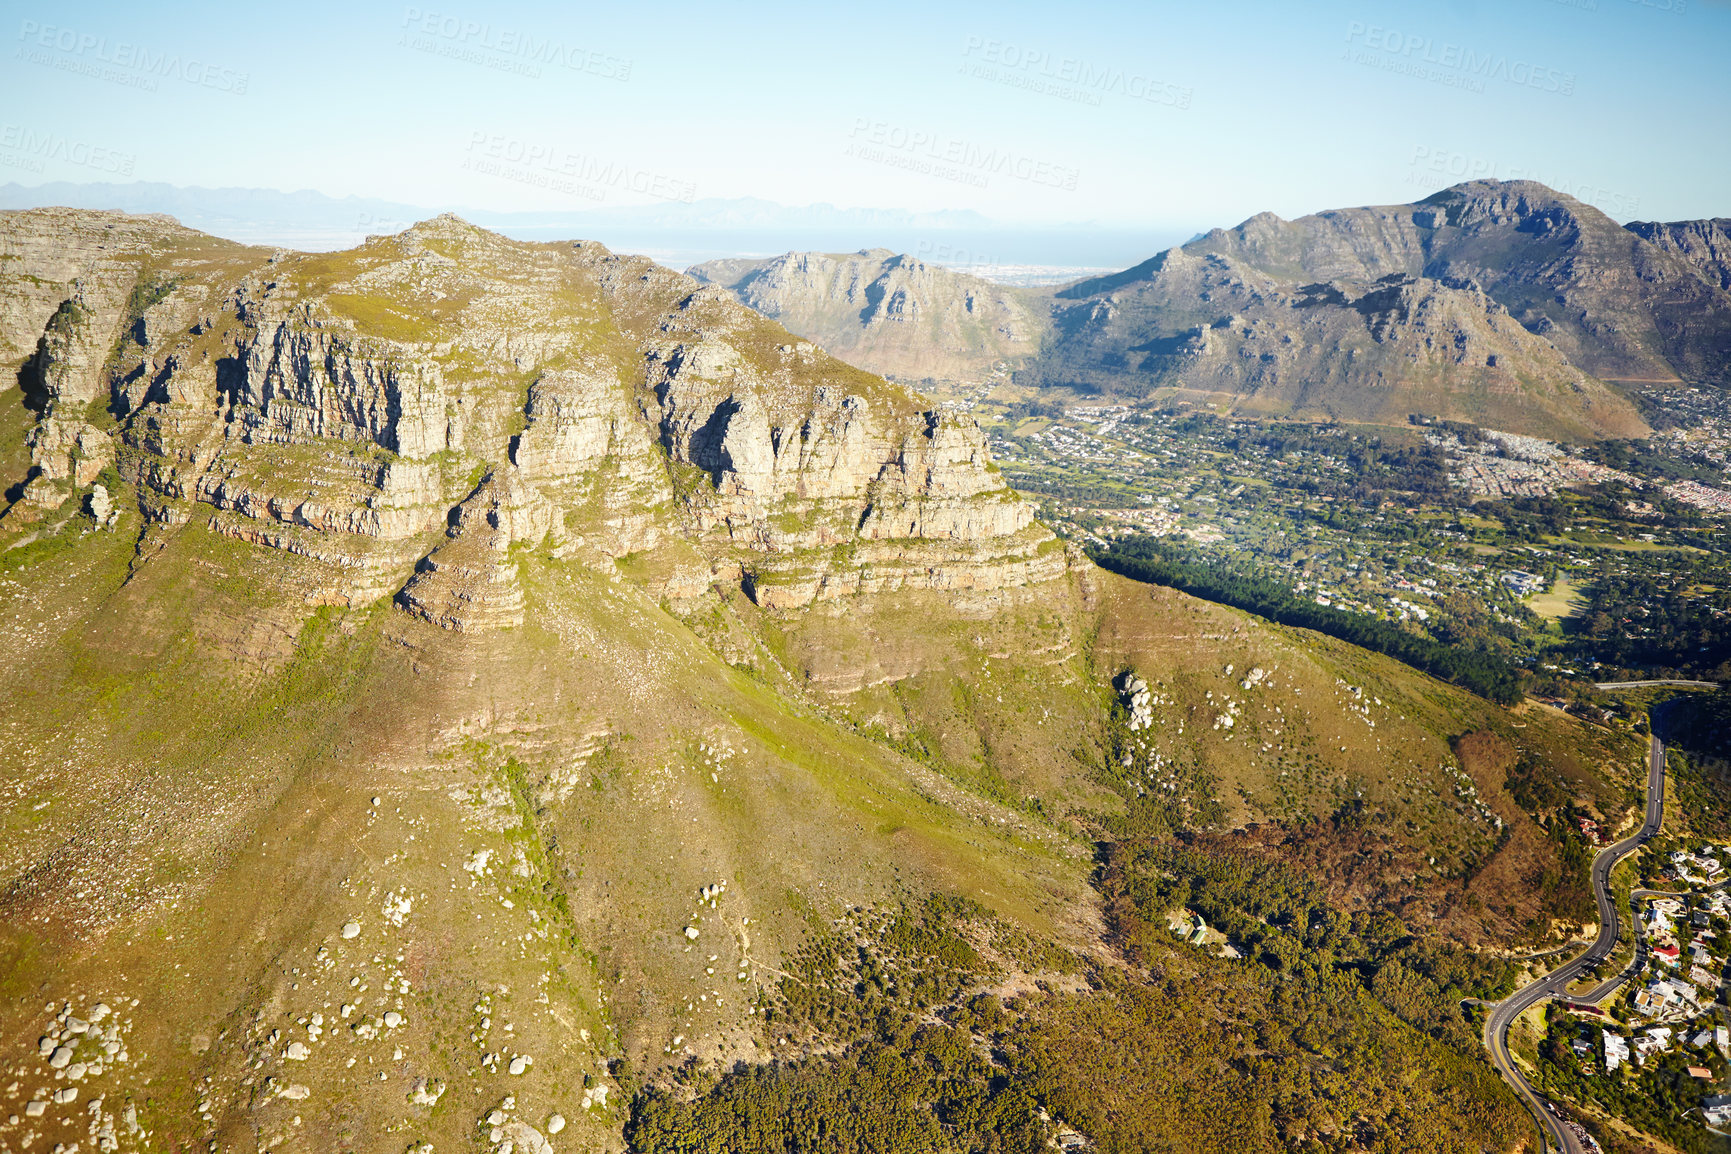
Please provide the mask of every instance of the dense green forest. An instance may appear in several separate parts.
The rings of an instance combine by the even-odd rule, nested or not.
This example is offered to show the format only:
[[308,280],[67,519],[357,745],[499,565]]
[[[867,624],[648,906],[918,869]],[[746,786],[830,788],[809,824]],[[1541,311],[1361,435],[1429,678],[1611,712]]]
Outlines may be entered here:
[[1645,568],[1631,572],[1615,572],[1607,565],[1589,581],[1586,604],[1573,623],[1573,649],[1610,665],[1649,671],[1654,674],[1731,680],[1731,615],[1723,585],[1727,575],[1720,559],[1679,554],[1667,555],[1664,569]]
[[1442,644],[1389,622],[1322,605],[1301,597],[1283,583],[1239,569],[1222,559],[1203,560],[1183,553],[1179,548],[1158,538],[1136,537],[1115,542],[1110,549],[1089,551],[1093,560],[1103,568],[1140,581],[1172,587],[1201,598],[1243,609],[1281,624],[1310,629],[1395,658],[1442,679],[1450,681],[1499,704],[1513,704],[1522,698],[1520,678],[1513,667],[1495,655]]

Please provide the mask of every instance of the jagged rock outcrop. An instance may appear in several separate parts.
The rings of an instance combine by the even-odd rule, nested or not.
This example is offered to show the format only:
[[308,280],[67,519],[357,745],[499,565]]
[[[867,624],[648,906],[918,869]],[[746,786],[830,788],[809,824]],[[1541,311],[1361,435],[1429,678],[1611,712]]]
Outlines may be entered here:
[[[526,245],[444,216],[342,254],[269,254],[204,238],[181,254],[186,230],[128,222],[134,256],[110,270],[99,306],[83,281],[44,319],[32,368],[45,402],[31,437],[36,468],[22,508],[44,516],[113,462],[133,485],[147,522],[168,528],[187,524],[315,562],[307,597],[361,603],[394,593],[405,611],[468,632],[522,623],[527,608],[512,549],[552,538],[590,558],[627,556],[679,539],[703,559],[680,561],[668,595],[688,604],[712,581],[735,580],[766,606],[785,607],[861,591],[915,587],[989,589],[1047,579],[1064,571],[1064,555],[992,468],[976,426],[930,412],[918,397],[833,359],[741,306],[721,290],[592,244]],[[64,226],[60,217],[17,213],[3,219],[24,276],[47,256],[35,233]],[[36,305],[21,300],[4,315],[25,318]]]
[[409,611],[443,627],[461,632],[521,625],[525,618],[525,600],[511,546],[519,544],[537,547],[558,530],[559,515],[550,501],[526,483],[514,466],[490,473],[460,506],[448,531],[448,540],[429,553],[397,597],[400,604]]
[[0,232],[0,362],[17,366],[33,354],[53,314],[68,300],[82,295],[96,331],[110,335],[142,269],[159,256],[199,236],[165,216],[135,216],[47,207],[6,214],[9,225]]
[[242,407],[246,438],[253,441],[304,442],[319,438],[362,439],[411,460],[420,459],[461,443],[446,412],[450,398],[439,361],[417,355],[418,350],[375,339],[358,341],[349,327],[334,322],[316,302],[290,304],[286,310],[268,297],[257,310],[257,336],[251,343],[234,402]]
[[1001,361],[1017,362],[1036,352],[1049,323],[1038,293],[999,284],[881,248],[846,254],[792,252],[767,260],[717,260],[687,270],[696,280],[721,286],[742,302],[841,358],[870,371],[904,379],[979,380]]
[[98,483],[92,486],[87,502],[87,507],[97,528],[104,530],[112,529],[118,517],[118,511],[105,485]]
[[41,419],[27,438],[35,471],[23,494],[28,504],[52,508],[64,501],[67,489],[87,487],[112,458],[112,445],[106,433],[89,419],[100,392],[99,370],[103,357],[102,313],[83,284],[75,279],[69,286],[72,293],[51,315],[38,341],[34,355],[20,371],[20,384],[41,409]]

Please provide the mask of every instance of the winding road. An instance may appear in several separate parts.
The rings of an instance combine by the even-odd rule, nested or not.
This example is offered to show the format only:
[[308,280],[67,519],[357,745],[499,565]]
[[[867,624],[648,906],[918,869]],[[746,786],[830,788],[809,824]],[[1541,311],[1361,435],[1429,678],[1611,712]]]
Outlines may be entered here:
[[1667,686],[1718,689],[1721,683],[1711,681],[1680,679],[1657,679],[1655,680],[1638,680],[1596,683],[1595,688],[1602,690]]
[[[1522,988],[1495,1005],[1486,1021],[1483,1040],[1495,1067],[1539,1122],[1546,1152],[1554,1150],[1567,1154],[1589,1154],[1589,1148],[1558,1118],[1522,1075],[1507,1046],[1510,1026],[1526,1009],[1549,997],[1567,997],[1567,986],[1591,967],[1609,958],[1617,943],[1621,922],[1610,887],[1610,875],[1616,863],[1650,839],[1659,829],[1663,813],[1665,746],[1655,735],[1650,741],[1645,821],[1634,835],[1600,851],[1592,861],[1591,878],[1599,912],[1600,928],[1595,942],[1568,963]],[[1597,1001],[1616,987],[1614,978],[1575,1002]]]

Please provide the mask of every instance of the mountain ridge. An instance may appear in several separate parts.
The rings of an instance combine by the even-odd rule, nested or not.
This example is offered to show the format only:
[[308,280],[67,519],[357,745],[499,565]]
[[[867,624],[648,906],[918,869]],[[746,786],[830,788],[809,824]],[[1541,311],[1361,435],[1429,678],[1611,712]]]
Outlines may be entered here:
[[[1019,384],[1107,396],[1235,405],[1250,413],[1386,423],[1418,414],[1574,441],[1643,435],[1648,427],[1618,388],[1731,380],[1731,293],[1725,290],[1722,235],[1713,222],[1621,226],[1591,207],[1533,182],[1480,181],[1457,185],[1410,204],[1331,210],[1289,221],[1267,212],[1206,233],[1122,271],[1020,298],[1031,316],[1018,329],[1035,337],[997,345],[994,358],[957,359],[955,339],[912,330],[925,341],[891,347],[830,302],[834,290],[784,276],[771,291],[754,290],[752,278],[822,258],[807,253],[713,267],[735,296],[866,367],[905,377],[983,377],[989,365],[1008,361]],[[911,285],[913,308],[929,316],[955,310],[973,284]]]

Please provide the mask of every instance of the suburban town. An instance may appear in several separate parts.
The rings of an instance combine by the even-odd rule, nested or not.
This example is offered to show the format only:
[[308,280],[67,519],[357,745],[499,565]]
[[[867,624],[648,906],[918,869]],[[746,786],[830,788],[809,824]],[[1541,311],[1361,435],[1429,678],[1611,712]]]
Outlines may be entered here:
[[[1297,424],[1117,403],[1054,405],[1006,402],[1015,390],[995,385],[957,402],[981,420],[1003,473],[1060,533],[1099,550],[1133,538],[1160,538],[1188,556],[1279,580],[1319,605],[1371,616],[1433,633],[1467,630],[1532,666],[1587,677],[1683,666],[1680,657],[1641,653],[1683,613],[1731,622],[1731,559],[1722,530],[1731,506],[1731,405],[1695,390],[1680,390],[1672,423],[1632,449],[1610,443],[1573,449],[1549,440],[1429,421],[1403,429]],[[1624,637],[1620,647],[1586,642],[1576,623]]]
[[1603,980],[1592,974],[1582,983],[1586,988],[1550,1004],[1546,1036],[1539,1046],[1540,1081],[1549,1092],[1617,1114],[1668,1085],[1675,1099],[1678,1085],[1694,1086],[1686,1108],[1702,1125],[1717,1131],[1731,1124],[1731,1018],[1722,1000],[1727,948],[1731,941],[1731,896],[1725,889],[1731,846],[1701,843],[1691,848],[1641,850],[1636,867],[1663,884],[1663,889],[1634,888],[1628,910],[1635,927],[1635,952],[1627,966]]

